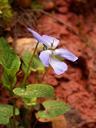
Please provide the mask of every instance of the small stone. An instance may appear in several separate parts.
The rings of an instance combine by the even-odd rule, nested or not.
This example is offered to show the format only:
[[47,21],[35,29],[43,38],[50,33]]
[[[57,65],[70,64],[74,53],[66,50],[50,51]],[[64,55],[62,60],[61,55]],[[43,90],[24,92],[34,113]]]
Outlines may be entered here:
[[[17,39],[15,43],[16,43],[15,47],[16,45],[15,49],[17,54],[21,56],[23,55],[25,51],[27,51],[33,53],[34,50],[36,46],[37,42],[34,38],[21,38]],[[43,47],[43,45],[39,43],[37,50],[37,53],[41,51]]]

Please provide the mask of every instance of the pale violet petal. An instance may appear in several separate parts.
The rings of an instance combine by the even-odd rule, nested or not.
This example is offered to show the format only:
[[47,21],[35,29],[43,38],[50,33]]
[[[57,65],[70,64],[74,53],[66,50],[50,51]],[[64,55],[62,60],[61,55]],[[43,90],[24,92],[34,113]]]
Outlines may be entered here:
[[49,48],[56,48],[58,46],[59,42],[59,40],[53,37],[45,35],[42,36],[42,37],[45,41],[46,39],[46,41],[45,45]]
[[53,68],[55,73],[58,75],[63,74],[68,68],[68,67],[65,63],[60,61],[56,59],[50,58],[49,62],[52,67]]
[[54,51],[54,55],[57,55],[64,58],[73,62],[77,60],[79,58],[77,57],[76,57],[73,53],[66,49],[60,48],[61,49],[57,49]]
[[42,37],[42,36],[30,28],[27,28],[28,31],[32,33],[33,37],[39,42],[44,44],[46,42]]
[[42,51],[39,56],[39,57],[43,64],[47,67],[49,66],[49,60],[50,56],[52,53],[52,51],[50,50],[44,50],[46,51]]

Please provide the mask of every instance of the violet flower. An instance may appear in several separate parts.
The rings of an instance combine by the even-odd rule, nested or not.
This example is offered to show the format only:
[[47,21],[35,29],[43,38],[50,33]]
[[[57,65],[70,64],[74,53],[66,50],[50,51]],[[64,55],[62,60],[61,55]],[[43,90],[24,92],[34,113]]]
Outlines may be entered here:
[[[28,31],[32,33],[33,37],[40,43],[43,43],[47,48],[51,48],[54,47],[52,48],[56,47],[59,43],[59,40],[53,37],[45,35],[42,35],[42,36],[30,28],[27,28]],[[53,42],[54,40],[54,44]]]
[[47,50],[42,51],[39,56],[39,57],[43,64],[47,67],[51,66],[56,74],[59,75],[64,73],[68,68],[67,64],[62,61],[59,59],[57,58],[64,58],[68,60],[73,62],[77,60],[78,59],[73,53],[66,49],[62,48],[57,48],[56,50],[56,48],[59,44],[59,40],[53,37],[45,35],[42,36],[40,35],[36,32],[29,28],[28,29],[33,35],[35,39],[44,44],[47,48]]

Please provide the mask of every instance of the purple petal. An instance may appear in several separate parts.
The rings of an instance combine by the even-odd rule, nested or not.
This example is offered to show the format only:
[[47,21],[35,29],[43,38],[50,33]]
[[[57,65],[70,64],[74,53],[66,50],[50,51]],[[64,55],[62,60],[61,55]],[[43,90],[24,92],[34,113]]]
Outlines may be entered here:
[[54,72],[58,75],[63,74],[68,68],[68,67],[65,63],[60,61],[56,59],[50,58],[49,64],[50,62],[50,64],[54,70]]
[[60,48],[61,49],[57,49],[54,51],[54,55],[59,55],[59,56],[64,58],[73,62],[77,60],[79,58],[77,57],[73,54],[73,53],[66,49]]
[[50,56],[52,53],[52,51],[48,50],[44,51],[42,51],[39,56],[39,57],[43,64],[47,67],[49,66],[49,60]]
[[45,45],[49,48],[56,48],[58,46],[59,42],[59,40],[53,37],[45,35],[43,35],[42,37],[45,41],[46,39]]
[[30,28],[27,28],[28,31],[32,33],[33,37],[39,42],[44,44],[46,42],[42,37],[42,36]]

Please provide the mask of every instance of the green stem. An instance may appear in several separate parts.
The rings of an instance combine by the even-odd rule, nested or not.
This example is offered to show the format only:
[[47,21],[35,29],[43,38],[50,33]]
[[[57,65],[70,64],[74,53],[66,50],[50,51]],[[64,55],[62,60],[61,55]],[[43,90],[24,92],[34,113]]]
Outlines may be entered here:
[[9,125],[8,123],[7,128],[12,128],[11,118],[10,120],[9,118]]
[[10,128],[17,128],[16,122],[15,113],[16,108],[15,107],[15,103],[13,106],[13,118],[10,118],[10,121],[7,127]]
[[17,128],[16,124],[15,113],[16,108],[15,103],[14,101],[13,108],[13,127],[16,128]]
[[29,63],[26,74],[25,75],[21,85],[25,87],[25,85],[28,75],[30,69],[31,63],[32,65],[33,58],[35,54],[39,43],[37,43],[32,55],[30,60]]
[[[15,105],[15,100],[13,99],[12,103],[13,101],[13,119],[10,119],[10,124],[12,128],[17,128],[16,124],[15,113],[16,108]],[[10,81],[10,94],[13,98],[14,95],[13,90],[14,85],[15,86],[13,82],[12,85]]]

